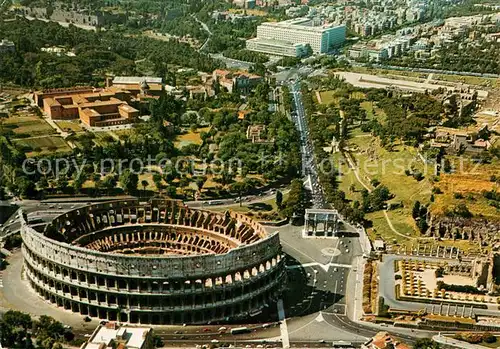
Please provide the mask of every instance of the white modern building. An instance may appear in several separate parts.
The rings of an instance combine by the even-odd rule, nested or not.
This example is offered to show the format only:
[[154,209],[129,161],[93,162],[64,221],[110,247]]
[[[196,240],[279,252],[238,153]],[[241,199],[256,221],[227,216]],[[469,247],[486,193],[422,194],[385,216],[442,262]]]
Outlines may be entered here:
[[311,48],[313,53],[328,53],[332,48],[340,46],[345,40],[346,36],[346,29],[345,25],[326,24],[322,23],[318,20],[307,18],[298,18],[280,22],[267,22],[262,24],[257,27],[257,37],[246,41],[246,47],[250,50],[274,55],[291,56],[298,57],[303,56],[306,52],[308,44]]
[[0,41],[0,53],[7,52],[14,52],[15,50],[15,44],[11,41],[4,39]]
[[82,344],[81,349],[114,349],[118,348],[129,349],[153,349],[154,347],[152,328],[145,328],[120,326],[113,322],[109,322],[104,325],[99,325],[86,343]]

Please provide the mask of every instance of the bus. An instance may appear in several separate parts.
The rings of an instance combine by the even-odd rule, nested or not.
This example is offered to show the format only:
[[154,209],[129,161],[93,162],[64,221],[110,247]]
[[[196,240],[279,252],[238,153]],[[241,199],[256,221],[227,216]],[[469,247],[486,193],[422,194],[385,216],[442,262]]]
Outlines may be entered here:
[[249,333],[252,331],[247,327],[238,327],[240,328],[235,328],[231,329],[231,334],[233,335],[240,334]]

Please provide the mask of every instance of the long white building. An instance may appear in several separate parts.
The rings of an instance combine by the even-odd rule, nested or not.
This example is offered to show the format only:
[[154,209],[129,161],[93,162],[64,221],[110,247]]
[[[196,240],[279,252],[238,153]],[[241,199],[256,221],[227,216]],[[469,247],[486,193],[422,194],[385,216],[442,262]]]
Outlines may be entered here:
[[262,24],[257,27],[257,37],[252,39],[247,40],[246,45],[247,49],[268,54],[299,57],[305,55],[308,44],[314,53],[328,53],[332,48],[340,46],[345,40],[346,36],[346,25],[322,24],[319,21],[308,18],[298,18],[280,22],[267,22]]

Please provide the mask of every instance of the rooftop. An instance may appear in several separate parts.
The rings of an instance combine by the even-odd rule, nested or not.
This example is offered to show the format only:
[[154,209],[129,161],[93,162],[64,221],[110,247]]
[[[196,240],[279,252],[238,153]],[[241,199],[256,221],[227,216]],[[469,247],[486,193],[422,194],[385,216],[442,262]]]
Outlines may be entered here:
[[86,344],[81,348],[86,349],[98,349],[103,343],[107,348],[114,341],[119,341],[124,343],[126,348],[133,349],[139,349],[143,347],[147,336],[152,330],[151,328],[127,327],[124,326],[120,327],[113,323],[109,323],[103,326],[101,324],[94,332],[92,336]]
[[140,84],[145,81],[149,84],[149,83],[156,84],[162,84],[162,78],[156,77],[135,77],[131,76],[129,77],[125,76],[122,76],[118,77],[114,77],[113,80],[113,84]]
[[280,27],[285,28],[296,29],[305,31],[321,33],[332,28],[340,27],[344,27],[346,25],[341,25],[329,23],[324,23],[315,25],[314,20],[307,18],[301,17],[303,18],[296,18],[279,22],[268,22],[262,23],[263,26]]

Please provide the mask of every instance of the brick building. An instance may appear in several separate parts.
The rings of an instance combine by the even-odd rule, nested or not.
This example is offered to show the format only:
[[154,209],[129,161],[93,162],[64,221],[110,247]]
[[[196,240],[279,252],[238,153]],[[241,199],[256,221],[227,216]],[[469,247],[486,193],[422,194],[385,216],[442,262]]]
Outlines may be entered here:
[[35,93],[35,100],[49,117],[56,120],[68,120],[79,119],[87,125],[94,127],[101,127],[131,123],[139,116],[139,111],[127,103],[131,100],[131,93],[127,91],[112,88],[106,89],[93,89],[89,93],[89,89],[83,88],[66,89],[61,89],[38,92]]
[[37,105],[50,117],[57,120],[68,120],[79,119],[89,126],[101,127],[131,123],[140,115],[140,110],[147,109],[147,105],[151,99],[156,99],[166,92],[161,78],[147,77],[109,77],[106,82],[106,88],[96,88],[89,86],[81,86],[69,88],[42,90],[34,93],[34,99]]
[[236,90],[242,93],[248,93],[253,88],[263,81],[262,77],[258,75],[245,72],[233,72],[226,70],[222,70],[218,69],[213,72],[213,80],[219,83],[219,85],[227,89],[228,92],[231,93]]

